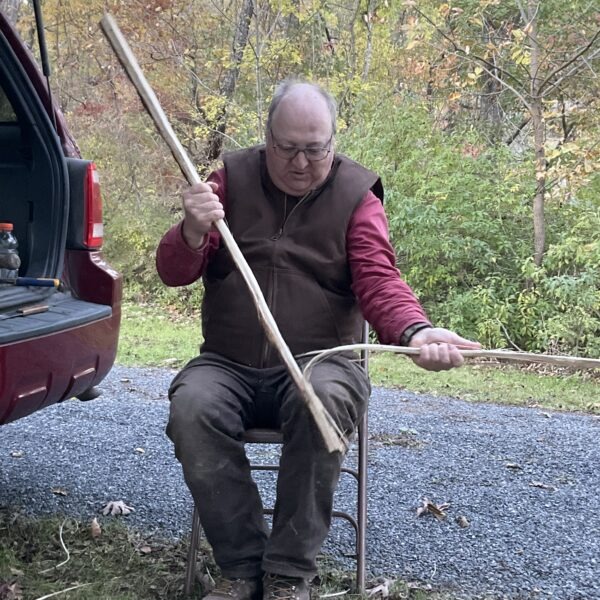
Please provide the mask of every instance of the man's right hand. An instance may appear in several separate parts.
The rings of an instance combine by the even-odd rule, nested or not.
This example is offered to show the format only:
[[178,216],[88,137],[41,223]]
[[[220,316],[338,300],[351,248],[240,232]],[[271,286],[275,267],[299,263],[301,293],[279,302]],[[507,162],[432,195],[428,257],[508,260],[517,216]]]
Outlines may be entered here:
[[218,184],[211,182],[193,184],[183,192],[183,203],[184,217],[182,231],[183,236],[187,244],[192,248],[199,248],[202,244],[206,235],[211,229],[214,222],[225,217],[223,207],[218,197],[215,192],[218,190]]

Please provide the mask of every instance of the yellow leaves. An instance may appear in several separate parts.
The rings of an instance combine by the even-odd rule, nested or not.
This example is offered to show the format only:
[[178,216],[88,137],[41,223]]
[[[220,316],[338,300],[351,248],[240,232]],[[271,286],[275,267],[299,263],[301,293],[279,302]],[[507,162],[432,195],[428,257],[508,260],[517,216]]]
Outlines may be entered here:
[[526,35],[522,30],[518,29],[513,29],[511,32],[512,36],[514,37],[516,41],[520,43],[521,42],[525,39]]
[[529,50],[524,48],[518,47],[513,49],[511,53],[511,59],[518,65],[529,65],[531,62],[531,56]]
[[449,15],[454,16],[460,15],[464,12],[462,8],[456,7],[450,7],[450,4],[444,3],[439,6],[438,11],[441,16],[445,18],[449,16]]

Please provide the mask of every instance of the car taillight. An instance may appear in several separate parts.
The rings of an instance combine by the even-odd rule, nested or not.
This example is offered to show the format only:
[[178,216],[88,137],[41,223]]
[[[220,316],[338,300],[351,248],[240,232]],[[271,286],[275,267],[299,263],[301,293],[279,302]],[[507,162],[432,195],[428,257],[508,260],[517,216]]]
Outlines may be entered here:
[[103,242],[103,228],[102,201],[99,180],[99,175],[94,164],[90,163],[87,167],[85,189],[85,219],[84,244],[91,249],[96,249],[101,247]]

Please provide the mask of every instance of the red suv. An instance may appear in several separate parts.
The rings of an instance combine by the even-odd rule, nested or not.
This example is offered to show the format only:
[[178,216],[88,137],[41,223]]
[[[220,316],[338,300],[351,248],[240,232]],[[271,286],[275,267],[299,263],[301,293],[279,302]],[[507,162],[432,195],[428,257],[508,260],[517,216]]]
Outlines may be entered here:
[[[15,420],[54,403],[73,397],[90,399],[100,394],[95,387],[111,369],[116,355],[121,310],[122,278],[104,261],[101,252],[103,237],[102,208],[98,177],[93,163],[83,159],[66,126],[63,115],[51,99],[46,80],[23,41],[0,10],[0,222],[12,223],[21,262],[17,278],[0,284],[0,424]],[[43,287],[44,279],[57,279],[57,287]],[[47,65],[41,34],[42,62]]]

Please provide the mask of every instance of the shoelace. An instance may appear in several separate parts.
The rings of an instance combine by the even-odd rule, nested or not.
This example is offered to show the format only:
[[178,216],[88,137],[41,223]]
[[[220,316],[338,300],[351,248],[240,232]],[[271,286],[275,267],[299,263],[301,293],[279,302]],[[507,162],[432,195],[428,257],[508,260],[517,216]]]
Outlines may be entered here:
[[276,577],[268,579],[269,598],[277,600],[294,600],[297,596],[295,593],[297,586],[290,579]]

